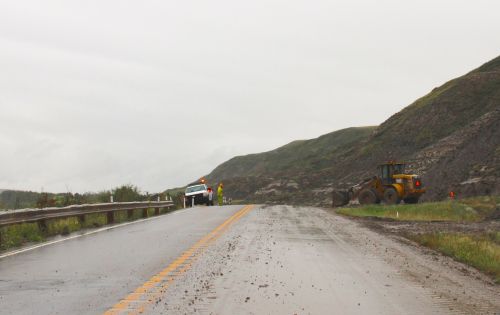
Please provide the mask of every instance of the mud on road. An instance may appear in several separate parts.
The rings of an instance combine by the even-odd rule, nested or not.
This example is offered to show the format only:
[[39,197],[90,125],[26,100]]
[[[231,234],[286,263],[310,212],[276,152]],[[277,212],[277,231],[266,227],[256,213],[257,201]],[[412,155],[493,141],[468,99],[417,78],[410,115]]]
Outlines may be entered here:
[[388,237],[361,224],[322,209],[305,207],[274,206],[270,207],[257,207],[228,231],[195,262],[190,270],[169,287],[165,294],[148,312],[155,314],[353,314],[493,314],[500,313],[499,288],[473,269],[420,247],[399,241],[396,235]]

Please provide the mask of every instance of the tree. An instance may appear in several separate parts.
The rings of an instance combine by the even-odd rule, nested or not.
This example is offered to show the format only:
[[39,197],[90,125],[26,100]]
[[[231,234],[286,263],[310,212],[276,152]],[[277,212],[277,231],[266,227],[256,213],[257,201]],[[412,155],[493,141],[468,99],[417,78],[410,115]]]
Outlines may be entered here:
[[144,199],[144,196],[140,194],[140,191],[139,191],[137,186],[134,186],[129,184],[127,185],[123,185],[114,189],[113,189],[112,193],[114,197],[114,201],[117,202],[125,202],[140,201]]

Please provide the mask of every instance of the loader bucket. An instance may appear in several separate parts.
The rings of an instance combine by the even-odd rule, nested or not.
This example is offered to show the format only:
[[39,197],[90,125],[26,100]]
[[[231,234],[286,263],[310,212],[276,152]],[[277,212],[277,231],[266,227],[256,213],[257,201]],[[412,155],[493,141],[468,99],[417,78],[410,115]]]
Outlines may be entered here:
[[349,202],[349,196],[347,191],[341,190],[334,190],[333,193],[333,201],[332,203],[333,207],[341,207],[347,205]]

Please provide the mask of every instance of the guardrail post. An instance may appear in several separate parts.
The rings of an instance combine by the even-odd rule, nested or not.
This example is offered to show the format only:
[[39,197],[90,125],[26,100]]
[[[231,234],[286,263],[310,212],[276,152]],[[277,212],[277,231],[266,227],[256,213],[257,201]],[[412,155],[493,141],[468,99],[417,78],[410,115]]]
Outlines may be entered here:
[[129,209],[128,211],[127,209],[127,215],[128,219],[132,219],[133,217],[133,211],[134,211],[133,209]]
[[160,208],[155,208],[155,214],[156,216],[160,215]]
[[107,224],[111,224],[114,223],[114,211],[111,211],[107,212]]
[[86,219],[85,215],[83,214],[84,215],[80,215],[78,216],[78,220],[81,226],[82,225],[85,223]]
[[144,208],[146,209],[143,209],[142,217],[145,218],[149,217],[148,216],[148,208]]
[[47,231],[47,224],[45,219],[42,219],[38,221],[38,226],[41,231],[42,233],[43,231],[43,233]]

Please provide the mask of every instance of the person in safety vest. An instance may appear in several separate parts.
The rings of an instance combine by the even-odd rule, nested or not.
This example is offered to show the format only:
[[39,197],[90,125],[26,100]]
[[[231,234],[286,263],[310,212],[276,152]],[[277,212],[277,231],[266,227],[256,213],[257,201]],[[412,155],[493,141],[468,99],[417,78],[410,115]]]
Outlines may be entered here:
[[456,193],[454,191],[450,191],[449,196],[451,200],[454,200],[456,197]]
[[218,200],[219,206],[222,206],[223,204],[223,183],[220,183],[217,191]]

